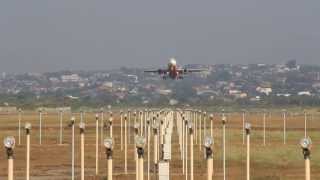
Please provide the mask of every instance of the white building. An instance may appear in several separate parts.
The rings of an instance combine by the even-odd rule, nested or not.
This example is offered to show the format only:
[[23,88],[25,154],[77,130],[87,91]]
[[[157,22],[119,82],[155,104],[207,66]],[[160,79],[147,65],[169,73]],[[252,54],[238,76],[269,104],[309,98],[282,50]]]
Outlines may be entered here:
[[256,88],[256,91],[263,94],[267,95],[267,96],[271,94],[272,92],[272,88],[268,87],[260,87],[260,86]]
[[299,94],[297,95],[302,96],[311,96],[311,93],[308,91],[302,91],[297,93]]
[[62,82],[66,83],[67,82],[77,82],[81,81],[81,77],[77,74],[74,74],[70,75],[62,75],[61,78]]

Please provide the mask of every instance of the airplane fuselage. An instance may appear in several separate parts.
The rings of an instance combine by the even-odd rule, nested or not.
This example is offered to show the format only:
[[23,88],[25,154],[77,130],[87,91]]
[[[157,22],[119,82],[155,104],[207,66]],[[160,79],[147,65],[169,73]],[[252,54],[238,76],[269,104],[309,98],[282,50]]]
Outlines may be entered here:
[[175,59],[171,59],[169,63],[168,62],[168,67],[167,74],[164,74],[163,76],[164,80],[167,76],[168,77],[172,79],[181,79],[182,77],[181,75],[180,77],[179,71],[177,69],[177,64]]
[[167,69],[149,70],[144,72],[153,73],[157,73],[164,79],[165,79],[169,78],[174,80],[179,79],[183,79],[184,75],[189,73],[196,72],[200,72],[204,70],[198,69],[193,69],[179,68],[175,59],[173,58],[171,58],[168,64]]

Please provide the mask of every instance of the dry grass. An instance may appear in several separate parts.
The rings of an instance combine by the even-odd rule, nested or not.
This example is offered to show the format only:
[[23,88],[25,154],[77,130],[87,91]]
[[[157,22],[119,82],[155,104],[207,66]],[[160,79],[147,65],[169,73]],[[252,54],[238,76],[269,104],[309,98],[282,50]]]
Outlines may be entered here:
[[[263,147],[262,114],[250,114],[247,119],[253,124],[251,153],[252,165],[252,179],[266,180],[289,179],[303,179],[304,175],[304,163],[300,147],[298,145],[300,138],[304,136],[304,117],[301,115],[296,115],[288,116],[287,125],[287,144],[283,146],[282,131],[283,122],[281,114],[273,114],[267,118],[267,145]],[[64,145],[58,145],[59,133],[58,122],[59,124],[58,114],[47,114],[43,116],[43,145],[38,145],[39,134],[38,127],[38,114],[30,112],[24,114],[22,118],[22,127],[27,122],[32,122],[32,126],[31,179],[70,179],[71,171],[71,159],[70,150],[71,130],[67,126],[70,114],[64,116]],[[227,178],[236,180],[245,179],[245,147],[242,143],[242,115],[234,113],[228,116],[227,133]],[[86,169],[86,179],[103,179],[106,174],[106,163],[104,151],[101,145],[100,153],[100,177],[94,177],[95,167],[95,125],[94,114],[86,114],[84,119],[87,124],[86,135],[85,157]],[[120,120],[117,114],[114,120],[114,135],[116,144],[114,154],[114,179],[131,179],[135,178],[135,170],[133,136],[131,136],[128,153],[128,175],[124,175],[124,152],[120,150]],[[311,156],[312,179],[320,179],[320,151],[318,147],[320,143],[320,136],[318,132],[320,128],[319,116],[314,116],[313,118],[309,117],[308,124],[308,135],[312,138],[313,142],[312,157]],[[216,143],[214,147],[214,161],[215,179],[222,179],[221,125],[220,120],[217,116],[214,122],[214,137]],[[18,141],[17,132],[18,119],[16,114],[0,114],[0,140],[2,141],[5,136],[14,135]],[[178,140],[176,132],[174,130],[173,143],[173,158],[170,165],[171,180],[185,179],[182,174],[182,163],[179,157]],[[25,142],[24,129],[22,128],[22,137],[21,145],[16,147],[15,152],[15,176],[19,179],[23,179],[25,172]],[[203,156],[202,147],[195,143],[195,176],[197,180],[205,179],[206,165]],[[7,167],[5,151],[1,142],[2,155],[0,155],[0,179],[6,178]],[[76,125],[76,175],[79,176],[80,159],[79,156],[79,129]],[[76,115],[78,123],[80,118],[78,113]],[[104,135],[108,134],[109,130],[105,130]]]

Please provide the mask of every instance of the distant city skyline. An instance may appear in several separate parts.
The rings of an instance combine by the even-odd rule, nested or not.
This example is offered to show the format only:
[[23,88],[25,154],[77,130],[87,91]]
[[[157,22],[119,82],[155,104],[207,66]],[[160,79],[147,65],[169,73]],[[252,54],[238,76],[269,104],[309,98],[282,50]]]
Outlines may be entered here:
[[0,4],[0,72],[50,72],[62,70],[99,70],[119,68],[123,66],[132,67],[152,67],[165,66],[171,57],[175,57],[180,65],[191,64],[220,64],[224,63],[237,64],[263,63],[270,64],[282,64],[291,59],[296,59],[299,64],[320,64],[320,24],[316,22],[320,19],[320,1],[285,0],[281,1],[272,0],[266,1],[247,0],[239,1],[191,1],[187,0],[163,1],[153,1],[141,0],[125,2],[119,1],[80,1],[76,0],[66,1],[38,1],[34,0],[24,1],[11,0]]

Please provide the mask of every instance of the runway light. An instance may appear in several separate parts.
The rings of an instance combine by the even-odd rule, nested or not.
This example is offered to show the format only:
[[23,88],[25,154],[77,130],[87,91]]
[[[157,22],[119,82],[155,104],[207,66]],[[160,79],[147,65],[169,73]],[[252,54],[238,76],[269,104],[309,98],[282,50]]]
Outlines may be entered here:
[[193,122],[191,121],[189,122],[188,123],[188,128],[191,129],[193,128]]
[[309,138],[305,138],[301,139],[300,144],[300,146],[304,149],[310,149],[312,144],[312,142],[310,138],[308,137]]
[[5,148],[9,149],[13,149],[15,146],[15,138],[13,136],[9,136],[4,139],[4,144]]
[[153,125],[153,129],[157,129],[159,127],[159,123],[156,121]]
[[138,136],[138,138],[137,136],[135,140],[136,142],[136,147],[139,148],[144,148],[146,141],[144,137],[140,136]]
[[31,123],[26,123],[25,125],[25,129],[30,130],[31,128]]
[[113,147],[113,142],[112,138],[105,138],[104,141],[104,146],[108,149],[112,149]]
[[210,148],[214,143],[212,137],[208,136],[206,136],[204,140],[204,145],[206,148]]
[[85,123],[81,122],[79,124],[79,128],[83,130],[85,129]]
[[251,124],[249,123],[245,123],[245,128],[246,130],[250,130],[251,128]]
[[140,125],[138,124],[140,123],[135,123],[134,126],[135,129],[138,129]]

